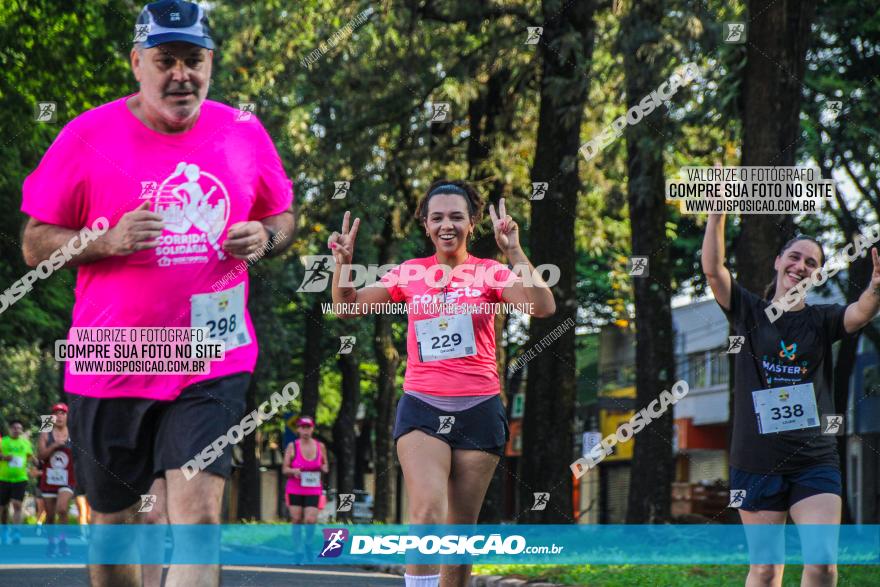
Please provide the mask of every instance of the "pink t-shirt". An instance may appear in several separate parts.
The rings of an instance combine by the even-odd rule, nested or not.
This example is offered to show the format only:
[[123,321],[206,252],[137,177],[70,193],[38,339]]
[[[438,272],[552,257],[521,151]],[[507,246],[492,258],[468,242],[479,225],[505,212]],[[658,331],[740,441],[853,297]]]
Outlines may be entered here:
[[[500,383],[497,371],[494,318],[496,313],[485,312],[468,314],[472,321],[476,350],[475,355],[425,362],[421,361],[415,328],[415,322],[440,316],[440,312],[428,312],[433,309],[427,304],[444,302],[444,287],[430,287],[428,282],[437,283],[435,279],[416,280],[401,278],[401,268],[409,264],[417,264],[427,268],[439,264],[435,256],[409,260],[396,267],[383,276],[381,283],[386,287],[394,302],[405,302],[409,306],[407,346],[407,362],[403,389],[424,393],[447,396],[470,396],[500,394]],[[475,267],[471,275],[477,274],[482,266],[492,278],[467,286],[463,279],[453,275],[445,289],[445,303],[473,306],[501,303],[503,288],[519,279],[510,269],[494,260],[477,258],[470,255],[465,263]]]
[[78,230],[105,216],[114,227],[123,215],[149,200],[151,210],[164,215],[166,225],[157,248],[79,266],[71,327],[191,327],[191,295],[213,293],[212,285],[223,282],[222,291],[244,284],[246,330],[251,342],[227,351],[223,361],[211,361],[209,374],[71,375],[68,361],[64,387],[71,393],[96,397],[137,397],[168,400],[177,397],[185,385],[238,372],[253,372],[258,350],[254,330],[246,308],[248,273],[240,270],[242,261],[222,252],[220,248],[232,223],[257,220],[286,211],[292,202],[292,187],[269,135],[253,114],[241,121],[238,110],[213,101],[204,101],[195,127],[184,133],[169,136],[149,129],[128,110],[125,97],[81,114],[64,127],[33,173],[24,181],[22,212],[42,222]]

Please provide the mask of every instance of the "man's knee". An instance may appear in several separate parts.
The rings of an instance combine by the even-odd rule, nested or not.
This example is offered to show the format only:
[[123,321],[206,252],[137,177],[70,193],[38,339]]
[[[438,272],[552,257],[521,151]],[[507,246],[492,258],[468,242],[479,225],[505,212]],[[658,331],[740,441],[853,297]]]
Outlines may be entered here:
[[219,510],[204,510],[202,511],[194,512],[187,523],[196,524],[219,524],[221,519]]
[[164,509],[155,508],[148,512],[143,512],[141,522],[145,524],[168,524],[168,517]]
[[[221,507],[217,505],[203,503],[191,508],[180,508],[174,515],[173,524],[219,524],[221,519]],[[169,514],[167,521],[171,522]]]
[[123,510],[115,512],[98,512],[93,509],[91,513],[91,521],[95,524],[110,524],[117,525],[137,522],[137,509],[139,504],[135,504]]

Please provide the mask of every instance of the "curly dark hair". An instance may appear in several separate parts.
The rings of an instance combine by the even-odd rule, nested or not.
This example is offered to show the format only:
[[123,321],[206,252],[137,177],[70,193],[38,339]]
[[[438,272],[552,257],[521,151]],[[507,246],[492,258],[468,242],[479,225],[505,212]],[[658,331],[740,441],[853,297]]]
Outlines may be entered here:
[[[418,221],[424,224],[427,222],[428,210],[428,204],[431,197],[437,194],[455,194],[463,196],[467,203],[469,215],[476,225],[480,223],[483,213],[484,201],[474,187],[467,182],[462,180],[456,180],[440,179],[432,183],[420,199],[417,206],[415,215]],[[447,185],[453,187],[448,190],[437,189]]]

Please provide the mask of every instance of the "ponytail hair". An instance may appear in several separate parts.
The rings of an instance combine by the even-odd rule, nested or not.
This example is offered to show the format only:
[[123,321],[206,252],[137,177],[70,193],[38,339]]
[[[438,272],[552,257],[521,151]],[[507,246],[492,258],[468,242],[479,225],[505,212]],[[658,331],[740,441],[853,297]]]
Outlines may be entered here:
[[[778,256],[782,256],[792,245],[799,241],[807,240],[813,243],[819,248],[821,257],[819,266],[824,265],[825,259],[824,249],[819,241],[812,236],[804,235],[798,235],[785,243],[779,251]],[[774,277],[765,288],[763,295],[764,299],[771,300],[775,292],[776,284],[776,277],[774,274]]]

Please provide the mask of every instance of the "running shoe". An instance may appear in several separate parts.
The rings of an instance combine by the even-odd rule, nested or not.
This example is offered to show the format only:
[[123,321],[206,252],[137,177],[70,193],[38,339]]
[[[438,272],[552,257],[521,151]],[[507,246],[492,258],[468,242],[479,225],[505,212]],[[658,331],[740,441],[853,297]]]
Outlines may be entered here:
[[19,545],[21,542],[21,535],[20,530],[17,529],[13,529],[12,534],[12,544],[15,545]]
[[57,546],[53,539],[50,540],[47,546],[46,556],[49,558],[53,558],[58,557]]
[[62,538],[58,543],[59,555],[65,557],[70,556],[70,552],[66,540]]

